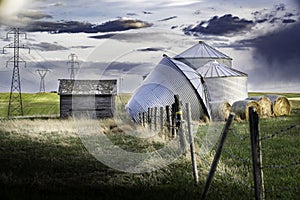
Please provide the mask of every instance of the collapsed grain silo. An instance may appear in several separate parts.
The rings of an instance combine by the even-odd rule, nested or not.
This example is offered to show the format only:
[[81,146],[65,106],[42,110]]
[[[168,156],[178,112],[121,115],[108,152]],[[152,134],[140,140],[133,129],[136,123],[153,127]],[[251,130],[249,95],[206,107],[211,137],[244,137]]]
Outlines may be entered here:
[[232,68],[230,68],[216,61],[210,61],[205,65],[197,70],[200,74],[204,77],[208,92],[209,96],[209,101],[214,102],[227,101],[232,105],[235,101],[242,100],[248,97],[248,93],[247,86],[248,75]]
[[139,122],[139,113],[147,113],[148,108],[159,107],[164,107],[174,103],[174,95],[178,94],[184,106],[186,102],[191,104],[192,119],[197,120],[210,118],[210,109],[205,88],[202,83],[199,73],[180,61],[175,60],[164,55],[164,58],[160,62],[150,73],[142,83],[140,87],[138,87],[129,101],[126,106],[126,109],[130,116],[134,121]]
[[186,64],[196,70],[200,67],[204,66],[207,63],[212,60],[217,60],[218,62],[230,67],[232,66],[232,58],[231,58],[223,53],[205,43],[206,42],[200,41],[197,44],[188,49],[173,58],[175,59],[185,63]]

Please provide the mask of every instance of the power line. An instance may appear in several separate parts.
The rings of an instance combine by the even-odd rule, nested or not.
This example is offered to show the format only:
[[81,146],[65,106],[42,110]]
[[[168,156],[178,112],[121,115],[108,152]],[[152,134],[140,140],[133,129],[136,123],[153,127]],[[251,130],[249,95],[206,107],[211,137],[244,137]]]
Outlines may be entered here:
[[24,33],[20,32],[19,28],[13,28],[7,33],[6,38],[8,39],[11,34],[14,36],[14,42],[9,44],[4,47],[3,48],[3,53],[6,48],[10,48],[14,49],[14,55],[7,61],[6,66],[7,68],[9,64],[9,63],[13,63],[13,71],[11,83],[10,97],[9,100],[8,112],[7,117],[11,117],[15,115],[19,115],[23,116],[23,109],[22,100],[21,85],[20,78],[19,63],[24,63],[25,68],[26,67],[26,63],[19,55],[19,50],[22,49],[28,49],[30,54],[30,49],[24,45],[20,43],[20,35],[25,35],[25,39],[27,38],[26,33]]

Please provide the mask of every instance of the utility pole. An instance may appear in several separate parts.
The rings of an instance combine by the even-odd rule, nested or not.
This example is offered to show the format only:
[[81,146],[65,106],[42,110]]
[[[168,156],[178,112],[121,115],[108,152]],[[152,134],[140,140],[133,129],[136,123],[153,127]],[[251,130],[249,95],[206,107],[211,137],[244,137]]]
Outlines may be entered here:
[[[79,67],[79,63],[75,60],[79,58],[75,55],[77,54],[73,54],[73,53],[69,55],[68,58],[70,61],[67,62],[67,65],[70,65],[70,68],[68,69],[70,73],[70,79],[73,80],[75,79],[75,74],[77,71]],[[77,66],[77,67],[74,66],[78,65]]]
[[10,44],[3,47],[3,53],[6,48],[10,48],[14,49],[14,55],[7,61],[6,66],[7,68],[9,64],[9,63],[13,63],[13,70],[11,84],[10,96],[9,100],[8,111],[7,118],[14,116],[23,115],[22,95],[21,90],[20,74],[19,69],[19,65],[20,63],[24,63],[25,68],[26,67],[26,63],[19,55],[19,50],[22,49],[28,49],[30,54],[30,48],[20,44],[20,35],[24,35],[26,40],[27,36],[26,33],[24,33],[20,32],[19,28],[14,28],[8,32],[7,35],[7,40],[9,37],[9,35],[13,35],[14,39],[14,42]]
[[40,92],[45,92],[45,77],[49,71],[48,69],[40,69],[36,70],[36,71],[40,77],[41,78],[40,83]]

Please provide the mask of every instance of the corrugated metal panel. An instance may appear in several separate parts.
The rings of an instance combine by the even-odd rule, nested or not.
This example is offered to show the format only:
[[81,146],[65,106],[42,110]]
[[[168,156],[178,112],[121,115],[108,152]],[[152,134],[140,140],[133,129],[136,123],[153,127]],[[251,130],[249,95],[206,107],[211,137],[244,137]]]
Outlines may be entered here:
[[194,70],[182,63],[173,59],[167,58],[169,57],[164,57],[161,61],[147,77],[139,88],[136,90],[126,106],[126,109],[130,115],[134,120],[138,121],[139,113],[146,112],[149,107],[159,107],[163,106],[170,105],[174,102],[174,95],[178,93],[183,104],[190,102],[192,107],[192,118],[197,120],[202,119],[208,115],[210,118],[210,111],[201,81],[199,74]]
[[243,100],[248,97],[247,82],[247,77],[245,76],[234,76],[230,77],[224,77],[206,78],[205,80],[206,86],[207,86],[210,99],[210,101],[214,102],[217,101],[226,101],[230,103],[232,105],[235,101],[242,100]]
[[228,67],[216,61],[210,61],[202,67],[198,68],[197,70],[202,76],[206,78],[219,77],[238,76],[246,76],[248,75],[244,73],[234,69]]

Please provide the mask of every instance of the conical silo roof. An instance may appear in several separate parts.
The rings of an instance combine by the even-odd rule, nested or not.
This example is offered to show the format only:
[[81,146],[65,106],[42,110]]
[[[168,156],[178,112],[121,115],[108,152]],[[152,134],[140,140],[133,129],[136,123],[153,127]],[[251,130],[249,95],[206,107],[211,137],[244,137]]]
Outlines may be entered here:
[[184,58],[186,59],[191,58],[219,58],[230,59],[231,61],[231,58],[223,53],[205,43],[206,42],[200,41],[197,44],[186,50],[173,58],[177,59]]
[[226,66],[214,60],[209,62],[202,67],[198,68],[197,71],[198,72],[205,78],[222,77],[242,76],[247,76],[247,74]]

